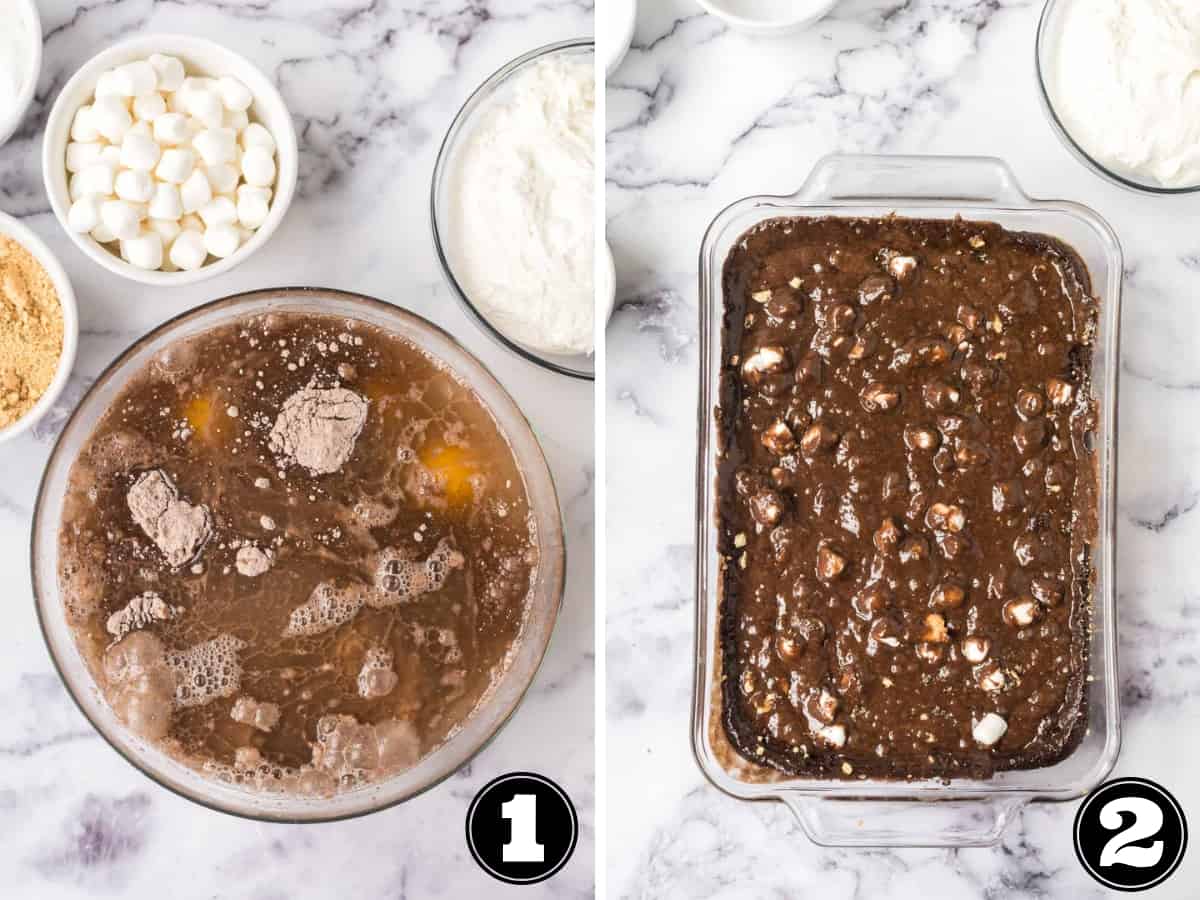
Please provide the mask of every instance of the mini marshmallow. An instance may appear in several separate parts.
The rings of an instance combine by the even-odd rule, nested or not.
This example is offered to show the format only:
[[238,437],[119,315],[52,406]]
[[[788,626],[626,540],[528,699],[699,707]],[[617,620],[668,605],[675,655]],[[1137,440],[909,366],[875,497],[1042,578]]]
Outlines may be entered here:
[[90,166],[78,173],[78,184],[81,195],[100,195],[107,196],[113,194],[116,168],[106,162],[100,162]]
[[238,214],[234,201],[227,196],[219,196],[213,198],[199,210],[198,214],[209,230],[217,225],[230,224],[238,222]]
[[214,91],[201,88],[197,88],[187,92],[184,98],[184,107],[188,114],[200,120],[209,128],[221,127],[224,111],[219,95]]
[[73,203],[68,211],[68,226],[74,233],[89,233],[100,224],[100,207],[101,201],[99,197],[93,195],[89,195],[80,198]]
[[238,221],[245,227],[251,229],[257,229],[262,225],[269,213],[269,195],[266,189],[243,185],[238,189],[237,212]]
[[155,174],[160,180],[176,184],[181,184],[187,180],[195,168],[195,156],[190,148],[170,148],[163,152],[158,165],[155,170]]
[[202,233],[205,229],[203,222],[197,214],[186,214],[180,220],[180,225],[183,230],[192,230]]
[[214,194],[232,194],[237,189],[240,179],[240,171],[230,164],[209,165],[204,170]]
[[230,162],[236,158],[237,136],[233,129],[221,127],[206,129],[200,132],[193,138],[192,145],[207,166],[212,166]]
[[147,230],[138,233],[134,238],[121,240],[121,254],[130,264],[145,270],[156,270],[161,267],[163,259],[163,240],[156,232]]
[[246,182],[250,185],[264,187],[273,183],[276,175],[276,168],[272,153],[263,146],[258,145],[247,148],[242,157],[241,164],[242,172]]
[[155,71],[158,79],[158,89],[165,92],[173,92],[178,90],[184,82],[186,75],[183,63],[177,58],[160,54],[152,54],[148,61]]
[[119,171],[114,181],[114,192],[119,199],[140,203],[146,203],[151,200],[155,190],[155,182],[148,172],[130,169]]
[[216,88],[225,107],[230,110],[239,111],[244,111],[250,106],[253,98],[248,88],[238,80],[230,76],[225,76],[217,80]]
[[73,120],[70,136],[73,141],[88,143],[97,141],[101,136],[95,125],[92,115],[92,105],[85,105],[78,110]]
[[155,92],[135,97],[132,106],[132,112],[135,118],[141,121],[151,122],[166,113],[166,102],[160,93]]
[[118,67],[113,74],[113,84],[121,95],[129,97],[136,97],[152,93],[157,89],[157,73],[148,61],[140,60],[128,63]]
[[111,144],[104,147],[101,154],[101,161],[117,170],[121,167],[120,162],[121,153],[120,146]]
[[110,70],[101,74],[98,78],[96,86],[94,90],[94,94],[97,99],[104,97],[122,97],[115,79],[115,70]]
[[80,176],[77,172],[76,174],[70,174],[68,178],[68,190],[69,196],[72,202],[76,201],[85,195],[81,188]]
[[66,148],[65,163],[67,172],[77,173],[101,161],[104,145],[97,143],[70,142]]
[[117,238],[121,240],[128,240],[137,236],[140,230],[141,213],[138,207],[134,204],[124,200],[106,200],[101,205],[100,209],[101,223]]
[[127,168],[147,172],[155,168],[162,156],[162,149],[152,138],[137,134],[131,133],[126,135],[121,145],[121,165]]
[[110,83],[113,94],[127,100],[136,96],[136,87],[132,73],[124,71],[124,67],[118,67],[110,72]]
[[153,137],[160,144],[176,145],[188,143],[191,138],[191,131],[188,125],[188,117],[181,113],[165,113],[155,119],[153,123]]
[[182,230],[177,220],[170,219],[148,218],[145,223],[146,227],[158,234],[165,246],[169,246],[178,236]]
[[972,735],[976,742],[984,747],[990,747],[999,741],[1007,731],[1008,726],[1006,720],[997,714],[989,712],[978,721],[973,723]]
[[126,138],[130,135],[135,135],[147,138],[152,140],[153,134],[152,123],[141,120],[136,120],[126,134]]
[[184,229],[171,244],[169,255],[170,262],[181,270],[192,271],[201,267],[205,262],[208,252],[205,245],[205,237],[201,231]]
[[249,125],[249,118],[246,110],[227,110],[224,115],[224,123],[225,127],[231,128],[240,133],[244,129]]
[[207,176],[200,169],[195,169],[183,183],[180,188],[180,196],[184,213],[193,213],[198,211],[212,199],[212,192]]
[[204,248],[212,255],[219,258],[225,258],[236,252],[240,243],[240,233],[235,225],[227,223],[219,224],[207,229],[204,234]]
[[111,143],[120,143],[123,138],[133,123],[132,116],[121,99],[111,96],[103,96],[96,99],[92,107],[92,118],[98,132]]
[[179,93],[186,94],[195,91],[200,91],[204,90],[215,91],[215,80],[204,76],[187,76],[178,89]]
[[155,184],[153,195],[150,199],[148,209],[148,215],[154,219],[177,220],[183,215],[183,208],[180,190],[175,184],[160,182]]
[[108,244],[118,239],[102,220],[90,233],[91,237],[99,243],[104,244]]
[[241,146],[248,151],[252,147],[265,147],[272,155],[276,149],[276,143],[273,137],[265,127],[255,121],[246,126],[241,135]]

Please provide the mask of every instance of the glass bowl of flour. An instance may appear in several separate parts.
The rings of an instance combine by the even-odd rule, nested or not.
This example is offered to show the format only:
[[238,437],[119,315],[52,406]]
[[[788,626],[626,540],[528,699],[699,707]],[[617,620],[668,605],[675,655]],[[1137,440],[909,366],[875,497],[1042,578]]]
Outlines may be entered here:
[[593,380],[596,325],[594,198],[594,42],[582,39],[547,45],[520,56],[493,74],[470,96],[451,124],[441,147],[433,175],[431,209],[435,246],[450,289],[486,333],[513,353],[550,371],[581,379]]
[[1044,8],[1037,35],[1036,56],[1038,80],[1042,101],[1052,127],[1071,154],[1108,181],[1135,192],[1155,194],[1191,193],[1200,190],[1200,81],[1193,76],[1200,67],[1200,6],[1189,0],[1050,0]]

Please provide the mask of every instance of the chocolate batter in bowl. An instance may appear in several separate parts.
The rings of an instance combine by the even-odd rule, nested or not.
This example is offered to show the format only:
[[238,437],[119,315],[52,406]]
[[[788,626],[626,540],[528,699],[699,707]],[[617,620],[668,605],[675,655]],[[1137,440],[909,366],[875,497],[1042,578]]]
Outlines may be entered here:
[[1093,212],[1071,203],[1029,200],[1002,163],[985,158],[833,157],[823,160],[793,197],[751,197],[724,210],[710,226],[701,253],[702,369],[698,477],[698,642],[693,741],[700,766],[716,785],[738,797],[788,802],[812,840],[832,844],[961,846],[993,843],[1014,811],[1030,800],[1080,797],[1112,768],[1119,745],[1113,564],[1115,413],[1121,255],[1114,234]]
[[35,510],[32,563],[39,616],[52,656],[79,708],[120,753],[163,786],[212,808],[267,821],[324,821],[378,810],[422,792],[456,770],[489,741],[517,707],[544,654],[562,598],[564,555],[558,500],[541,449],[514,401],[477,360],[425,319],[370,298],[320,288],[264,290],[216,301],[170,321],[136,343],[101,375],[67,424],[48,465]]

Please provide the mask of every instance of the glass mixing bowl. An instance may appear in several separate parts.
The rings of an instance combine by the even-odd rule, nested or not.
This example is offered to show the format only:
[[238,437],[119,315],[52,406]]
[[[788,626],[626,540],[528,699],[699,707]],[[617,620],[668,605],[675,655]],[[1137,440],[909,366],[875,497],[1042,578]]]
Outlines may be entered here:
[[586,57],[594,57],[594,42],[588,38],[555,43],[531,51],[511,61],[487,79],[468,99],[453,120],[439,151],[432,178],[431,209],[434,244],[447,284],[469,314],[489,336],[507,349],[526,360],[556,373],[587,380],[594,380],[594,355],[563,355],[547,353],[511,338],[495,325],[484,310],[469,297],[456,276],[451,261],[451,237],[447,232],[449,209],[449,178],[463,139],[477,124],[480,116],[509,90],[513,78],[543,58],[559,54]]
[[[497,734],[521,702],[544,656],[563,597],[565,556],[561,517],[554,483],[539,443],[517,405],[491,373],[448,334],[417,315],[370,297],[319,288],[276,288],[232,296],[206,304],[169,321],[134,343],[99,376],[67,423],[51,455],[38,494],[32,527],[32,580],[39,619],[50,654],[73,700],[108,743],[143,773],[174,792],[212,809],[259,820],[291,822],[327,821],[375,812],[428,790],[465,764]],[[387,779],[328,797],[302,797],[256,791],[210,778],[176,760],[129,731],[106,702],[79,651],[65,615],[58,579],[58,532],[70,467],[99,420],[128,381],[158,352],[175,341],[245,317],[269,312],[293,312],[340,316],[374,325],[408,340],[441,362],[482,399],[507,439],[523,475],[539,540],[540,559],[528,597],[524,623],[507,671],[458,732],[408,770]]]
[[[1093,158],[1071,135],[1054,107],[1054,93],[1051,75],[1053,63],[1051,56],[1061,30],[1063,17],[1068,6],[1078,0],[1048,0],[1040,18],[1036,37],[1035,54],[1037,81],[1043,108],[1054,132],[1072,155],[1103,178],[1114,184],[1136,193],[1169,195],[1193,193],[1200,190],[1200,185],[1173,187],[1164,186],[1153,179],[1109,167]],[[1112,127],[1120,127],[1112,122]]]

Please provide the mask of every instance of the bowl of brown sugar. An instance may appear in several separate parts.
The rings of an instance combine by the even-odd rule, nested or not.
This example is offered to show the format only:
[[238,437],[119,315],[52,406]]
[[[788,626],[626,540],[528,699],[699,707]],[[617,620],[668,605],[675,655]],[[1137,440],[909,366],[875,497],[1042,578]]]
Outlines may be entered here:
[[64,269],[43,241],[27,227],[11,216],[0,213],[0,444],[24,433],[53,405],[67,382],[74,361],[78,336],[78,320],[75,296]]

